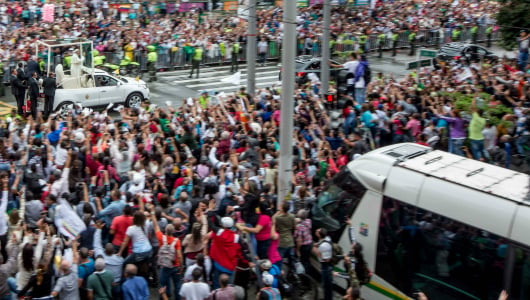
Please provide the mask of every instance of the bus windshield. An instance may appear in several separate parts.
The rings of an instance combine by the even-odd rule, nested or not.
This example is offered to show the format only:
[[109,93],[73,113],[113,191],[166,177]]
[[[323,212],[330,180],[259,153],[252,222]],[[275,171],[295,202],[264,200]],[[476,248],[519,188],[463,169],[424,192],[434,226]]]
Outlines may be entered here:
[[344,225],[346,219],[351,217],[355,209],[365,193],[366,189],[352,174],[347,168],[345,168],[335,176],[319,195],[316,205],[313,206],[312,213],[312,218],[315,228],[325,227],[331,233],[333,238],[337,238],[341,235],[339,231]]

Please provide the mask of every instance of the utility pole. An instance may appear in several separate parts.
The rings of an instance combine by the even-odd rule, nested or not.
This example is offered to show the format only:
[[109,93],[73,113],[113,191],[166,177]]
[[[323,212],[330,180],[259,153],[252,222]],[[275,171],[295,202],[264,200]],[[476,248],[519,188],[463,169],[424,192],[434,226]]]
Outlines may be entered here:
[[278,206],[290,192],[290,183],[292,171],[293,149],[293,122],[294,100],[295,68],[296,42],[296,5],[297,1],[291,0],[283,0],[283,17],[284,33],[282,41],[282,82],[280,126],[280,150],[279,175]]
[[255,94],[255,75],[257,46],[256,45],[256,23],[257,19],[256,14],[256,0],[250,0],[248,4],[248,23],[247,46],[247,85],[246,89],[248,94],[253,95]]
[[321,93],[324,97],[328,93],[329,87],[329,81],[330,67],[328,63],[330,59],[330,46],[329,48],[330,40],[330,31],[331,15],[330,0],[323,0],[323,30],[322,43],[321,47],[322,49],[321,78]]

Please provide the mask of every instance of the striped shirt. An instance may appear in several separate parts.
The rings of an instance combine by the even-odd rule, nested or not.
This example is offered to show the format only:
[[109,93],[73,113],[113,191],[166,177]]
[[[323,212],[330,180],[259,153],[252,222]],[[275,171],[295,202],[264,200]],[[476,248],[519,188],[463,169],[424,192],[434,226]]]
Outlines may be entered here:
[[295,240],[298,240],[300,237],[302,241],[301,244],[304,245],[309,245],[313,243],[311,232],[311,228],[312,226],[311,221],[310,219],[306,219],[297,224],[296,229],[294,235]]

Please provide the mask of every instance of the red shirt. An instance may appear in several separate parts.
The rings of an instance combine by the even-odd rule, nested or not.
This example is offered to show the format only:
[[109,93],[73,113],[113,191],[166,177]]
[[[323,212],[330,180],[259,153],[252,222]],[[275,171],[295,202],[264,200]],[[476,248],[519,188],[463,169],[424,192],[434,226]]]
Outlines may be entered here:
[[[160,246],[164,245],[163,240],[163,236],[162,232],[158,231],[157,233],[156,231],[156,237],[158,241]],[[181,243],[179,239],[177,239],[177,243],[176,241],[174,248],[175,246],[176,253],[181,250]],[[167,244],[172,244],[173,242],[176,238],[171,236],[166,236]],[[180,263],[177,255],[175,255],[175,261],[174,266],[177,267],[181,264]]]
[[255,234],[255,237],[257,241],[262,241],[269,240],[271,237],[271,226],[272,224],[271,219],[268,215],[262,214],[260,214],[258,220],[257,225],[261,225],[262,227],[261,231]]
[[120,215],[120,216],[114,218],[111,225],[111,230],[115,231],[114,232],[114,237],[112,243],[116,246],[121,246],[121,245],[124,240],[126,233],[127,228],[132,225],[133,221],[133,217],[131,216]]

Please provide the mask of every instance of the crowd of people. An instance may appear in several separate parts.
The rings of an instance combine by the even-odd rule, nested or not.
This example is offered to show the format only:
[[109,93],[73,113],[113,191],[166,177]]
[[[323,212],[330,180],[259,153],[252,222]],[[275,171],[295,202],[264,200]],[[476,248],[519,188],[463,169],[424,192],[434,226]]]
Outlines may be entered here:
[[[179,49],[184,57],[182,61],[191,67],[194,59],[214,58],[228,62],[238,55],[246,41],[246,31],[247,21],[234,15],[206,14],[200,9],[179,13],[166,9],[167,2],[134,2],[126,8],[114,5],[106,0],[95,0],[82,2],[67,2],[55,3],[53,23],[43,21],[43,3],[26,1],[6,2],[0,8],[0,58],[4,71],[4,81],[8,81],[9,74],[19,61],[28,61],[35,53],[31,53],[37,39],[87,38],[92,40],[99,53],[110,54],[108,63],[115,63],[124,58],[133,61],[138,58],[137,53],[147,56],[147,46],[152,45],[166,54]],[[409,41],[412,33],[415,39],[431,40],[435,39],[441,43],[460,38],[464,28],[470,28],[476,25],[491,26],[495,24],[494,15],[499,6],[499,2],[436,1],[421,3],[402,1],[378,1],[375,9],[338,6],[332,10],[332,40],[338,42],[345,40],[355,40],[355,49],[365,50],[370,36],[386,35],[386,39],[394,41],[393,34],[406,34]],[[273,42],[268,45],[258,47],[263,64],[264,55],[278,57],[283,33],[282,10],[278,8],[258,10],[257,16],[259,32],[258,41]],[[319,53],[322,30],[321,6],[298,9],[298,53]],[[72,55],[70,47],[65,47],[52,54],[67,57]],[[200,57],[195,57],[196,46],[201,49]],[[159,60],[169,60],[168,56],[160,55]],[[47,50],[43,49],[40,54],[45,54]],[[111,56],[117,59],[110,62]],[[378,46],[372,45],[373,50]]]
[[[151,287],[158,287],[161,298],[190,299],[242,299],[249,280],[248,268],[257,268],[260,274],[259,299],[282,299],[281,275],[276,270],[292,266],[295,256],[307,270],[312,253],[321,261],[324,299],[332,299],[332,242],[326,228],[312,228],[311,211],[326,183],[350,161],[376,147],[407,141],[428,145],[492,163],[524,170],[529,152],[530,121],[526,105],[529,95],[527,68],[512,60],[441,62],[400,79],[382,73],[364,76],[370,59],[355,52],[343,66],[354,75],[340,101],[341,125],[334,126],[335,114],[320,95],[318,79],[297,87],[295,98],[292,189],[288,200],[276,198],[281,98],[280,88],[261,89],[253,96],[243,90],[228,96],[204,94],[181,105],[172,100],[167,107],[158,107],[146,100],[141,107],[122,109],[115,117],[112,109],[87,111],[75,106],[67,115],[21,116],[15,110],[0,126],[0,177],[2,184],[0,231],[0,298],[19,297],[73,299],[149,299]],[[0,7],[1,57],[9,68],[11,61],[28,61],[35,39],[78,37],[93,38],[96,47],[129,55],[134,50],[154,44],[164,47],[209,46],[226,40],[245,42],[245,22],[234,17],[217,19],[194,13],[176,18],[151,5],[136,4],[125,14],[111,8],[106,0],[85,5],[57,6],[54,25],[40,26],[39,4],[8,2]],[[486,2],[445,3],[438,1],[421,5],[402,1],[380,2],[375,11],[334,9],[334,38],[375,30],[390,33],[395,26],[403,30],[452,28],[478,22],[490,25],[498,4]],[[360,244],[352,243],[349,273],[350,287],[344,299],[360,299],[359,288],[366,279]],[[321,33],[318,9],[300,9],[298,36],[306,41],[307,49],[315,44],[310,42]],[[260,36],[282,41],[281,9],[259,11]],[[132,29],[140,24],[142,33]]]

